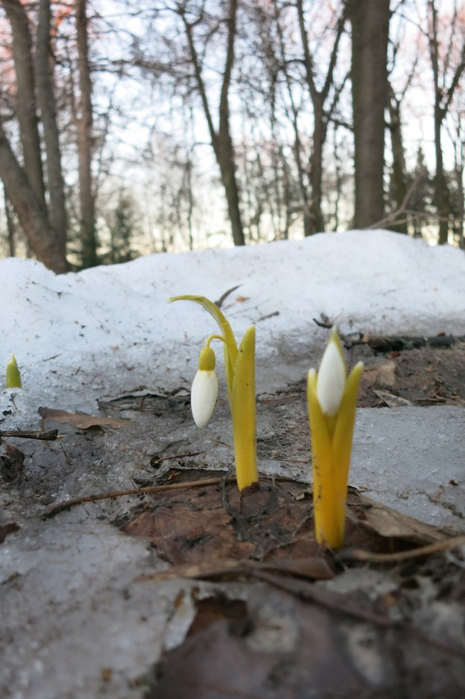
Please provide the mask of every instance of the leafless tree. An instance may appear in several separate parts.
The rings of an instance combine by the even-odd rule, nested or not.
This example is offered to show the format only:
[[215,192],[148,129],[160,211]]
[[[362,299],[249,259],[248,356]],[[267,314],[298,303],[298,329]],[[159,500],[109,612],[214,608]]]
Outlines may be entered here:
[[[438,13],[435,0],[428,0],[428,35],[434,90],[434,135],[436,164],[435,183],[435,202],[439,218],[439,244],[446,244],[448,240],[450,211],[450,195],[444,165],[442,137],[444,122],[465,69],[465,27],[462,26],[462,35],[459,40],[455,35],[459,21],[456,2],[453,17],[451,23],[448,45],[445,55],[441,56],[438,25]],[[461,42],[456,53],[457,57],[454,65],[453,49],[457,47],[457,41]]]
[[55,94],[53,80],[53,63],[51,59],[51,43],[50,39],[51,21],[51,13],[50,0],[40,0],[35,56],[35,70],[38,100],[43,129],[46,157],[47,182],[50,200],[49,207],[50,222],[59,240],[63,255],[66,256],[67,218],[64,179],[62,169],[59,135],[57,120]]
[[93,139],[92,126],[93,122],[92,101],[91,95],[92,87],[89,60],[88,33],[87,0],[76,0],[76,17],[79,95],[79,106],[75,116],[78,140],[80,214],[80,223],[82,250],[82,263],[84,267],[90,267],[98,264],[96,227],[95,226],[95,201],[92,174]]
[[34,72],[32,41],[26,9],[19,0],[2,0],[1,4],[10,23],[12,35],[12,47],[16,81],[16,96],[14,110],[18,122],[24,167],[21,165],[13,150],[4,127],[0,120],[0,176],[4,183],[7,196],[13,207],[24,231],[37,258],[56,272],[65,272],[68,268],[62,234],[53,228],[46,205],[44,179],[42,165],[36,99],[36,84]]
[[327,71],[324,77],[322,86],[319,90],[315,78],[316,69],[314,58],[310,46],[305,21],[303,0],[297,0],[297,9],[300,35],[303,49],[306,82],[313,106],[313,125],[312,148],[310,159],[310,199],[305,224],[305,236],[325,229],[322,207],[323,148],[326,140],[330,120],[338,101],[340,93],[344,86],[345,78],[340,81],[339,85],[334,85],[334,73],[338,56],[339,46],[346,19],[346,4],[342,4],[341,11],[335,22],[334,35]]
[[182,20],[185,32],[197,90],[200,97],[210,136],[211,142],[219,169],[226,197],[234,244],[243,246],[245,242],[240,209],[240,200],[236,172],[234,148],[231,134],[229,96],[234,62],[234,53],[236,34],[238,0],[230,0],[228,4],[229,8],[228,14],[222,19],[222,23],[226,25],[226,53],[218,107],[218,129],[214,123],[213,111],[204,78],[202,62],[202,58],[196,46],[195,31],[204,18],[203,8],[193,18],[187,2],[177,5],[177,11]]

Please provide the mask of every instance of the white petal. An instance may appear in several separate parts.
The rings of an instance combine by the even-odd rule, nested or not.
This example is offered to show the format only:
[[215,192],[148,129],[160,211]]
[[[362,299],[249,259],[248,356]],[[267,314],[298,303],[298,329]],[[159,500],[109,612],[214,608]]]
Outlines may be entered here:
[[332,417],[336,415],[340,405],[344,391],[346,379],[346,371],[344,362],[334,341],[330,341],[324,353],[320,366],[317,379],[317,396],[322,410],[325,415]]
[[218,393],[218,380],[215,371],[207,371],[199,370],[196,375],[193,382],[191,392],[191,407],[194,420],[198,427],[204,427],[208,422],[213,412]]

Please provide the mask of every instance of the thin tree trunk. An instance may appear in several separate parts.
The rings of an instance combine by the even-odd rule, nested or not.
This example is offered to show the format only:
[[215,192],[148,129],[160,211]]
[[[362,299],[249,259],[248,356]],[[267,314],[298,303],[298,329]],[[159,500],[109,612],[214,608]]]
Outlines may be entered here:
[[[393,162],[392,181],[396,210],[400,209],[404,203],[407,194],[407,190],[405,176],[405,161],[401,127],[400,104],[390,86],[389,107],[390,121],[389,126],[391,141]],[[401,214],[403,221],[396,223],[390,224],[390,229],[399,232],[408,234],[408,226],[405,214]]]
[[390,15],[389,0],[350,0],[348,5],[352,29],[352,64],[351,68],[354,128],[355,156],[355,209],[354,224],[356,228],[365,228],[384,218],[384,188],[383,184],[384,164],[384,110],[386,105],[387,85],[387,51]]
[[62,273],[68,271],[68,267],[56,235],[49,222],[44,207],[40,206],[30,184],[29,180],[24,171],[19,164],[9,144],[0,121],[0,177],[4,183],[7,197],[11,202],[33,250],[38,259],[56,273]]
[[311,192],[310,197],[310,210],[309,214],[310,222],[310,230],[311,234],[325,231],[325,224],[321,206],[322,202],[323,151],[323,147],[326,140],[326,129],[323,111],[323,107],[321,99],[314,102],[314,116],[313,147],[310,159],[310,171],[309,176]]
[[459,247],[465,250],[464,241],[465,207],[464,175],[464,169],[463,164],[456,164],[455,172],[458,194],[458,217],[457,234]]
[[11,213],[10,203],[7,196],[5,186],[3,187],[4,195],[4,204],[7,226],[7,235],[9,255],[11,257],[15,257],[15,235],[14,224],[13,219]]
[[323,86],[319,91],[316,85],[314,76],[315,70],[313,57],[309,46],[305,24],[303,4],[303,0],[297,0],[297,8],[300,34],[304,55],[306,81],[313,106],[314,123],[309,177],[311,190],[308,200],[308,210],[304,216],[304,228],[305,236],[324,231],[325,227],[322,204],[323,151],[326,140],[329,120],[337,104],[342,86],[336,90],[330,106],[325,109],[330,90],[334,82],[334,72],[337,61],[339,46],[346,19],[346,8],[344,4],[342,13],[338,21],[327,72]]
[[448,240],[450,207],[449,192],[444,170],[443,152],[442,145],[442,124],[443,120],[442,111],[439,104],[436,103],[434,111],[435,154],[436,163],[435,184],[435,189],[434,198],[439,218],[439,237],[438,241],[440,245],[447,244]]
[[37,35],[35,61],[37,90],[43,128],[46,153],[46,162],[48,189],[50,198],[49,213],[50,221],[56,233],[64,255],[66,254],[67,223],[64,184],[62,170],[58,128],[57,124],[55,98],[50,66],[50,25],[51,19],[50,0],[40,0],[38,29]]
[[[440,76],[440,63],[437,18],[437,10],[434,0],[428,0],[428,35],[435,94],[434,113],[435,152],[436,159],[435,190],[434,198],[439,218],[439,245],[448,243],[449,221],[451,210],[449,189],[444,168],[442,142],[442,126],[447,114],[456,89],[459,87],[462,74],[465,70],[465,41],[463,41],[459,59],[448,88],[446,84],[447,67],[443,67],[444,76]],[[445,59],[445,66],[448,66],[450,59],[450,47]],[[455,22],[458,15],[454,15]]]
[[183,6],[178,10],[184,24],[196,81],[209,131],[211,142],[219,168],[227,202],[229,219],[231,224],[234,245],[244,245],[245,241],[240,210],[240,203],[239,190],[237,182],[234,149],[230,131],[229,91],[234,60],[234,45],[236,33],[237,0],[230,0],[230,14],[228,20],[228,44],[219,105],[219,130],[215,129],[202,73],[202,67],[195,47],[192,26],[187,20]]
[[76,0],[76,15],[80,100],[80,115],[77,121],[78,142],[79,181],[82,253],[82,267],[92,267],[99,263],[97,252],[97,239],[95,225],[95,202],[91,169],[93,145],[92,132],[92,116],[91,83],[88,46],[88,22],[86,12],[87,0]]

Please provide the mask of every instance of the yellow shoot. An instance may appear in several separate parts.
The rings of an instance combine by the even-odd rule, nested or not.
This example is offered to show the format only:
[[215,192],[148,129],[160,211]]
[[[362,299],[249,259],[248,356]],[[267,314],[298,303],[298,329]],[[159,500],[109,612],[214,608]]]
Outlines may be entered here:
[[[221,337],[211,335],[207,342],[208,349],[212,339],[222,339],[224,345],[225,367],[230,407],[232,416],[236,475],[239,491],[258,482],[258,475],[256,451],[256,413],[255,390],[255,329],[252,325],[246,332],[239,348],[230,325],[224,315],[216,305],[203,296],[187,296],[170,297],[170,301],[186,300],[198,303],[209,312],[216,321],[221,333]],[[198,405],[202,398],[197,392],[195,398],[195,409],[198,410]],[[207,386],[207,375],[201,377],[201,383]],[[212,395],[213,391],[205,391],[205,397]],[[207,409],[199,412],[207,414],[211,411]],[[208,380],[211,387],[211,375]]]
[[346,502],[358,387],[363,370],[363,363],[358,363],[347,379],[345,362],[337,331],[333,330],[318,373],[312,368],[308,375],[307,394],[312,445],[314,516],[316,540],[335,549],[344,545]]
[[22,386],[21,376],[14,354],[12,354],[9,362],[6,368],[6,388],[21,388]]

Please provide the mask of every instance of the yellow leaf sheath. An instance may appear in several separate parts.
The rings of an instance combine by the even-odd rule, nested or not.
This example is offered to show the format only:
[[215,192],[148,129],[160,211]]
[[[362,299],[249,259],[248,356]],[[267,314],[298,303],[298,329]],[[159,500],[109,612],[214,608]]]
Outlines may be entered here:
[[344,542],[345,515],[348,481],[358,386],[363,370],[363,364],[359,363],[354,368],[347,380],[340,406],[335,417],[329,417],[323,414],[317,396],[317,373],[312,369],[308,374],[307,392],[310,428],[312,439],[314,515],[316,540],[333,548],[340,548]]

